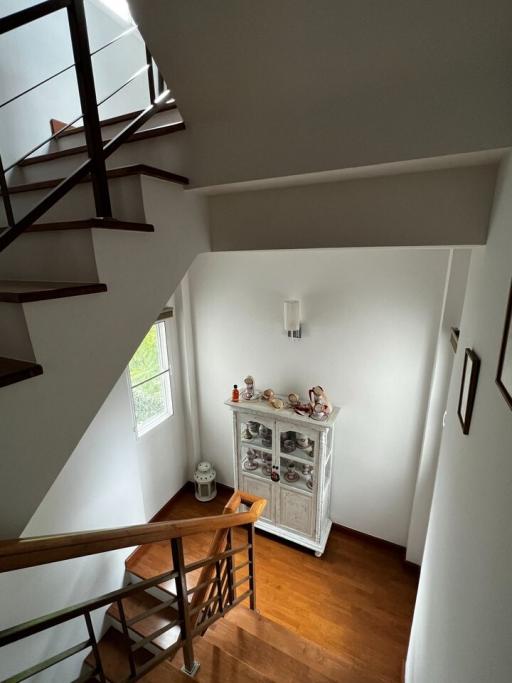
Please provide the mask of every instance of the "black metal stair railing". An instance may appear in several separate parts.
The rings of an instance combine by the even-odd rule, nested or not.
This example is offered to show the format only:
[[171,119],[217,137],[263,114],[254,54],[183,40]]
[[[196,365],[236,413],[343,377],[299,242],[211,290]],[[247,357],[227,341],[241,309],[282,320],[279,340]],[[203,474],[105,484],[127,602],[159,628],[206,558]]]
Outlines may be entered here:
[[[106,158],[122,145],[132,134],[168,102],[170,94],[159,71],[157,70],[157,90],[155,85],[154,60],[146,47],[146,64],[99,102],[97,99],[91,57],[132,33],[137,27],[133,26],[91,53],[89,43],[83,0],[46,0],[38,4],[0,19],[0,35],[42,18],[62,9],[66,9],[73,52],[74,63],[55,73],[0,104],[0,109],[65,72],[75,67],[81,109],[81,113],[64,127],[41,142],[5,169],[0,155],[0,187],[7,223],[6,229],[0,233],[0,251],[5,248],[45,213],[77,184],[90,174],[97,217],[111,217],[112,213],[106,168]],[[10,199],[6,173],[43,146],[55,139],[83,118],[88,159],[49,193],[24,216],[17,221]],[[115,137],[103,146],[98,108],[130,83],[147,72],[150,104]]]
[[[97,610],[113,603],[117,604],[121,628],[124,638],[127,663],[130,673],[123,683],[131,683],[139,680],[164,660],[172,658],[179,650],[183,648],[184,672],[193,677],[200,667],[194,656],[194,638],[205,633],[208,627],[242,602],[249,599],[251,609],[255,609],[254,524],[238,527],[247,533],[247,541],[236,547],[232,544],[231,529],[228,530],[227,539],[221,552],[187,564],[184,556],[183,539],[179,537],[170,539],[173,569],[150,579],[143,580],[102,596],[16,626],[0,632],[0,648],[76,619],[84,618],[89,638],[0,682],[5,683],[18,683],[57,664],[82,651],[91,650],[94,664],[92,673],[87,673],[85,678],[96,677],[102,682],[106,681],[100,646],[97,641],[91,615]],[[123,606],[123,600],[171,580],[175,582],[175,596],[128,619]],[[146,637],[135,640],[130,636],[130,627],[151,615],[169,608],[174,608],[178,615]],[[177,640],[171,645],[141,664],[137,663],[136,653],[164,633],[175,627],[180,628]],[[215,568],[213,577],[188,589],[187,576],[191,573],[211,566]],[[201,591],[206,586],[210,588],[206,598],[192,608],[190,603],[194,594]],[[249,584],[247,590],[238,595],[236,590],[245,583]],[[237,573],[247,568],[247,574],[237,581]],[[242,554],[243,560],[236,564],[237,556]]]

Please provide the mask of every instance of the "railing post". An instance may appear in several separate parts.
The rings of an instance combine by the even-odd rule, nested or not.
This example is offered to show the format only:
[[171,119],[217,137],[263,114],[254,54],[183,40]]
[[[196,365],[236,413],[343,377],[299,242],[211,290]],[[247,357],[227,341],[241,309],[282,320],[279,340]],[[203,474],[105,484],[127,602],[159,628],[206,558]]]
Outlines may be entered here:
[[223,614],[224,612],[224,607],[222,593],[222,576],[220,563],[221,562],[217,561],[215,566],[216,574],[217,595],[218,601],[218,611]]
[[190,616],[186,580],[185,565],[182,538],[171,538],[171,545],[173,568],[178,574],[175,581],[178,609],[180,621],[181,637],[183,644],[184,665],[182,671],[192,677],[196,674],[199,668],[199,663],[194,659],[193,644],[193,630]]
[[165,82],[163,76],[159,70],[158,71],[158,94],[160,95],[164,92],[165,88]]
[[[235,599],[234,591],[233,586],[234,582],[234,567],[233,556],[229,555],[227,558],[228,586],[228,596],[229,604],[232,605]],[[230,528],[227,535],[226,550],[232,550],[232,529]]]
[[150,102],[152,105],[156,97],[154,76],[153,61],[152,56],[149,50],[146,45],[146,62],[148,66],[148,73],[147,71],[148,79],[148,83],[150,99]]
[[95,635],[91,617],[89,612],[85,612],[84,615],[89,636],[96,664],[96,675],[98,675],[101,683],[106,683],[106,681],[100,656],[96,638]]
[[0,155],[0,192],[1,190],[4,205],[8,227],[12,227],[15,225],[15,221],[11,203],[9,193],[8,187],[6,179],[2,160]]
[[73,0],[68,7],[68,18],[77,77],[77,83],[79,92],[84,123],[84,128],[88,154],[91,160],[91,178],[97,216],[108,217],[112,216],[105,162],[94,80],[83,0]]
[[122,599],[119,599],[117,602],[120,620],[123,633],[127,650],[128,657],[131,677],[135,678],[137,673],[135,659],[133,651],[131,645],[132,645],[125,614],[124,607],[122,603]]
[[250,600],[250,610],[256,610],[256,595],[255,572],[255,565],[254,558],[255,560],[254,547],[255,536],[254,523],[247,526],[248,541],[249,545],[248,551],[249,569],[249,587],[251,591]]

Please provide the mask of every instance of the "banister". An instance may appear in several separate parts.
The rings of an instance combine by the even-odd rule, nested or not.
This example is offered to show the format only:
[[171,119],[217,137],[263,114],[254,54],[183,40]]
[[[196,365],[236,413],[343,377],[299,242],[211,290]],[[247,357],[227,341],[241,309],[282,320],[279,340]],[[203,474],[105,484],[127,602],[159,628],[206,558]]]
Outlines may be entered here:
[[[219,531],[256,522],[266,505],[266,500],[237,490],[226,505],[224,514],[190,519],[152,523],[94,531],[82,532],[0,541],[0,573],[118,549],[128,547],[188,536],[208,531]],[[235,512],[240,503],[251,505],[247,512]]]
[[[241,504],[251,505],[250,512],[253,513],[253,518],[242,524],[253,524],[258,519],[266,505],[266,500],[245,492],[241,492],[236,490],[226,504],[223,511],[222,519],[231,518],[233,514],[248,514],[246,513],[234,513]],[[191,603],[191,609],[192,613],[196,614],[195,610],[203,603],[209,590],[209,581],[215,571],[211,564],[202,568],[197,584],[201,586],[194,594]],[[213,557],[218,556],[227,542],[229,529],[235,525],[224,525],[219,528],[212,540],[207,557]],[[200,616],[198,613],[194,626],[196,626]]]

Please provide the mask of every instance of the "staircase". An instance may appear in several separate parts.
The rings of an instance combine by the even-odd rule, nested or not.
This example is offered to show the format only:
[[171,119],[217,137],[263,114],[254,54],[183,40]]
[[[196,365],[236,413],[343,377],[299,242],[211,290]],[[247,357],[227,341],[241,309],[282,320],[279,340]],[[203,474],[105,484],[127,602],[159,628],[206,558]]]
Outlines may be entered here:
[[[0,35],[63,9],[68,13],[84,126],[78,121],[60,128],[37,148],[7,169],[0,158],[0,361],[0,411],[2,418],[0,489],[0,538],[20,535],[142,339],[175,290],[197,254],[209,250],[209,236],[203,200],[182,192],[188,183],[186,127],[177,105],[164,83],[148,50],[146,65],[124,84],[115,84],[114,93],[135,78],[148,77],[148,107],[100,121],[83,12],[83,0],[48,0],[0,19]],[[44,467],[32,477],[35,453]],[[23,496],[11,496],[10,492],[24,490]]]
[[[370,683],[370,679],[358,676],[356,680],[345,664],[323,648],[280,625],[245,607],[240,605],[210,627],[203,637],[195,641],[194,648],[200,667],[194,678],[202,683],[237,683],[243,681],[285,683]],[[125,680],[130,673],[124,657],[126,651],[124,640],[119,630],[113,626],[105,634],[99,644],[106,680],[110,683]],[[143,680],[149,683],[169,683],[190,680],[181,670],[183,663],[182,655],[178,654],[170,661],[165,661],[145,676]],[[149,660],[151,656],[147,651],[139,650],[139,660],[141,664]],[[95,659],[90,655],[86,661],[87,668],[92,671]],[[164,624],[166,618],[159,618],[151,627],[157,623]]]
[[[0,571],[16,570],[131,545],[136,541],[143,544],[143,553],[151,553],[152,544],[171,543],[172,566],[162,573],[147,578],[133,572],[129,558],[127,562],[128,585],[112,593],[0,632],[0,648],[80,617],[85,619],[89,638],[7,679],[9,683],[24,680],[88,649],[79,680],[115,683],[143,680],[149,683],[170,683],[195,679],[204,683],[266,682],[283,683],[377,683],[376,678],[369,678],[323,648],[256,612],[255,538],[254,525],[265,507],[265,500],[237,490],[226,504],[223,514],[98,532],[0,542]],[[195,545],[182,543],[214,531],[206,556],[190,561],[189,552]],[[101,637],[97,639],[91,618],[92,612],[109,605]],[[248,511],[239,511],[242,505],[249,507]]]

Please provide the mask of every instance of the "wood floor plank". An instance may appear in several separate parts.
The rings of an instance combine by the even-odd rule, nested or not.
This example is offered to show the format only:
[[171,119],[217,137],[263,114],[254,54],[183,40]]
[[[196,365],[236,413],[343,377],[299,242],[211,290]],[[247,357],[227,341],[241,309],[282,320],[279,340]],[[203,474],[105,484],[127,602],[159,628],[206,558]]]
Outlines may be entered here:
[[[335,528],[331,533],[325,553],[321,558],[302,548],[280,541],[269,535],[258,532],[256,538],[257,606],[262,615],[322,647],[369,678],[385,683],[397,683],[400,679],[408,642],[417,588],[417,576],[407,569],[400,549],[371,542]],[[222,491],[213,502],[200,503],[188,492],[183,492],[166,511],[167,519],[179,519],[220,513],[229,495]],[[146,576],[153,576],[170,568],[170,544],[154,544],[134,553],[126,565]],[[186,562],[201,559],[208,549],[209,535],[186,538],[185,552]],[[235,530],[234,543],[245,541],[244,531]]]

